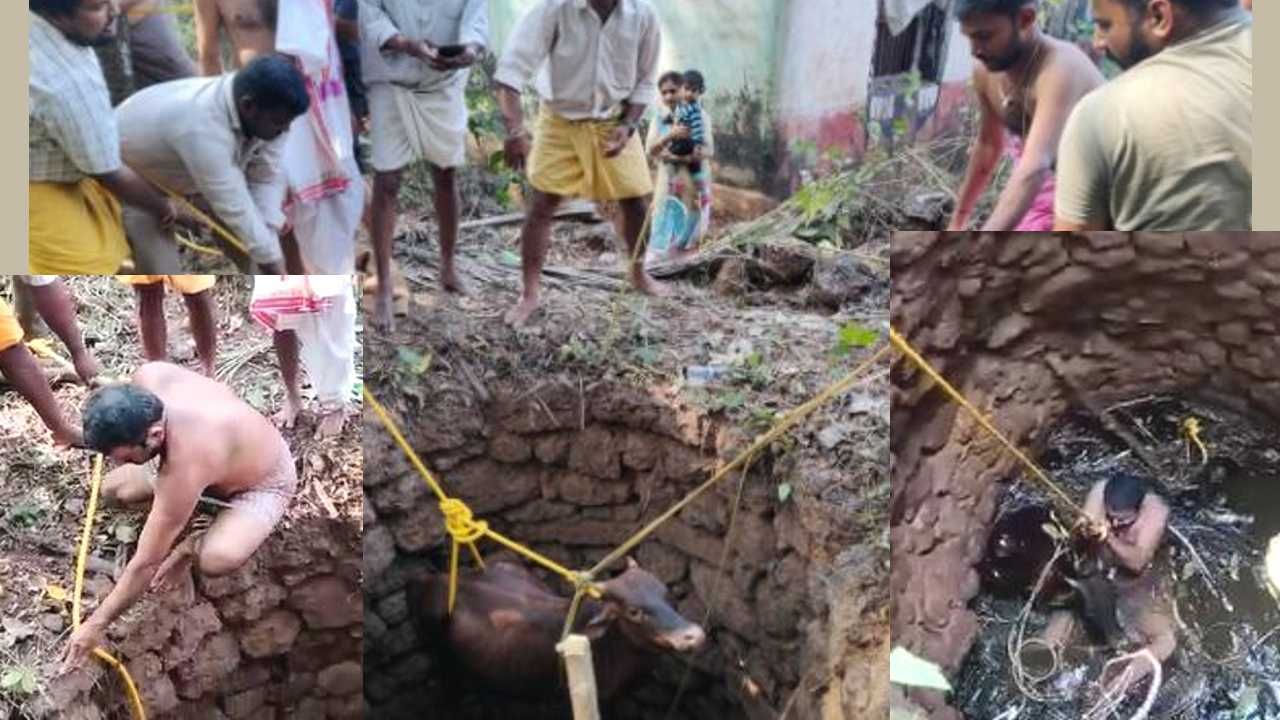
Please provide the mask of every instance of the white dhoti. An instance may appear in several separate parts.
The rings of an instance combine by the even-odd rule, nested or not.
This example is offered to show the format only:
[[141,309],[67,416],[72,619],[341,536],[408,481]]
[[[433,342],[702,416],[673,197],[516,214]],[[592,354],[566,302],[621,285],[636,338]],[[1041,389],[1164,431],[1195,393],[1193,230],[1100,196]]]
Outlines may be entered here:
[[260,275],[255,277],[250,307],[253,318],[273,332],[292,331],[297,335],[300,361],[321,405],[325,407],[341,407],[350,400],[355,389],[356,377],[354,360],[356,308],[352,275]]
[[465,82],[451,81],[428,90],[404,87],[390,83],[374,83],[367,89],[371,118],[372,166],[378,172],[388,172],[397,170],[422,159],[440,168],[456,168],[465,164],[466,139],[468,130],[468,115],[465,98]]
[[303,73],[311,103],[307,113],[293,121],[281,160],[289,188],[288,215],[308,273],[330,275],[354,272],[356,235],[363,212],[364,186],[355,158],[349,105],[343,78],[343,70],[333,30],[331,0],[284,0],[280,3],[276,41],[277,51],[294,56]]

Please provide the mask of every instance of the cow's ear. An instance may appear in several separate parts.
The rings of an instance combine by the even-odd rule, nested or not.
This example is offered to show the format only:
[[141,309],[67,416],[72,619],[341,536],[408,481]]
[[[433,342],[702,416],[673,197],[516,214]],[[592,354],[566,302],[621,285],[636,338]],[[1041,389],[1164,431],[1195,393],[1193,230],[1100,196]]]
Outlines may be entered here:
[[627,569],[629,570],[636,569],[640,567],[637,561],[631,556],[629,554],[626,558],[627,562]]

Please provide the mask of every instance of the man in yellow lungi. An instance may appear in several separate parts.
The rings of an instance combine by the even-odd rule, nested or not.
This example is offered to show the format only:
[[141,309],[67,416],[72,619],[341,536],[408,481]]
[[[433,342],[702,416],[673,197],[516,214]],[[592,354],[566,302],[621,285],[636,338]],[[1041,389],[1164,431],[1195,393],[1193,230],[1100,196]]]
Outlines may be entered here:
[[12,309],[5,301],[0,300],[0,371],[8,383],[12,386],[30,403],[53,434],[55,444],[76,447],[82,444],[82,432],[67,421],[60,410],[43,371],[36,359],[23,343],[24,334]]
[[146,358],[150,361],[167,361],[167,325],[164,313],[165,284],[181,293],[188,312],[191,329],[202,371],[208,377],[213,378],[215,366],[216,331],[215,305],[211,291],[216,281],[215,275],[119,275],[119,280],[134,287],[138,298],[139,326]]
[[30,0],[29,74],[29,271],[35,273],[62,274],[112,274],[131,253],[124,234],[121,207],[117,197],[144,210],[166,228],[190,219],[121,161],[119,135],[102,71],[92,47],[111,41],[115,5],[101,0]]
[[[550,224],[556,207],[566,195],[618,202],[621,207],[632,283],[641,292],[657,295],[665,290],[644,271],[644,254],[638,247],[653,185],[637,129],[641,117],[657,96],[656,82],[661,36],[657,14],[646,0],[540,0],[518,22],[496,72],[497,97],[505,119],[507,134],[504,149],[508,165],[525,170],[533,190],[521,236],[523,288],[520,301],[505,317],[511,326],[523,325],[538,307],[541,273],[550,240]],[[536,73],[535,88],[542,102],[530,149],[530,135],[525,128],[520,99],[521,89]]]

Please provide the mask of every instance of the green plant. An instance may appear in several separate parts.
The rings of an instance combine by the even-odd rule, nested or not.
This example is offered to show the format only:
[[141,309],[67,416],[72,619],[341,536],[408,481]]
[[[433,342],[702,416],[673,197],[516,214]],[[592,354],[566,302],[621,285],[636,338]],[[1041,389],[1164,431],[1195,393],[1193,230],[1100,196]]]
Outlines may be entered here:
[[38,687],[36,672],[30,667],[22,665],[7,668],[4,673],[0,675],[0,691],[10,694],[19,695],[30,695],[35,693]]

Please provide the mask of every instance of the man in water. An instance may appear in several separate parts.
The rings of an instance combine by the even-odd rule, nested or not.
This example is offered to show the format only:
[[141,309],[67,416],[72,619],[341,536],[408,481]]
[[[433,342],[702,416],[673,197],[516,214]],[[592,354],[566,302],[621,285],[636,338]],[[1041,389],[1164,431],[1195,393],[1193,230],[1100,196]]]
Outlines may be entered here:
[[[285,440],[271,422],[235,395],[228,386],[172,364],[154,362],[141,365],[128,384],[112,385],[96,391],[86,402],[83,413],[84,445],[121,464],[104,478],[102,490],[105,500],[122,504],[151,503],[135,552],[113,590],[70,638],[63,670],[82,664],[93,649],[102,643],[106,628],[140,598],[148,588],[175,588],[194,565],[205,576],[227,575],[242,566],[267,538],[283,516],[298,484],[293,458]],[[205,492],[230,507],[220,513],[207,531],[193,533],[173,547]],[[143,466],[159,458],[154,476]]]
[[981,123],[949,230],[965,230],[974,208],[993,176],[1003,152],[1007,150],[1014,163],[1013,170],[983,231],[1049,231],[1054,221],[1054,172],[1060,139],[1069,114],[1082,97],[1103,84],[1105,78],[1079,46],[1046,35],[1039,29],[1035,0],[960,0],[956,9],[962,32],[968,37],[974,57],[973,86],[978,99]]
[[[1163,539],[1169,515],[1169,507],[1163,499],[1149,490],[1139,477],[1125,473],[1095,484],[1089,492],[1077,530],[1095,539],[1100,546],[1107,579],[1114,590],[1116,620],[1129,639],[1150,652],[1158,662],[1164,663],[1176,648],[1168,573],[1154,566]],[[1059,611],[1052,614],[1042,639],[1059,648],[1071,641],[1076,619],[1070,611]],[[1151,663],[1138,659],[1130,662],[1131,674],[1126,680],[1123,666],[1114,673],[1108,691],[1124,691],[1152,671]]]

